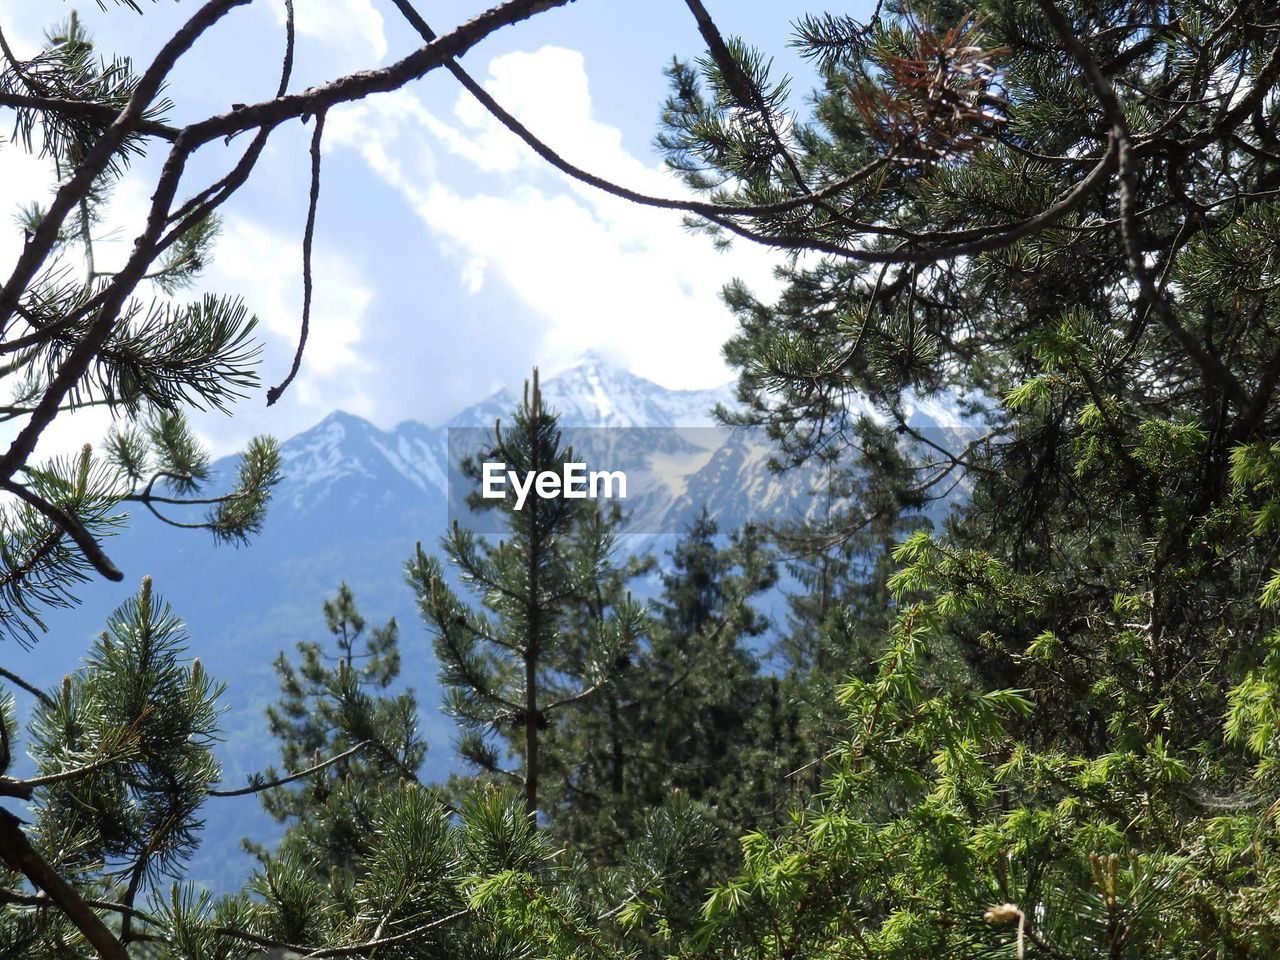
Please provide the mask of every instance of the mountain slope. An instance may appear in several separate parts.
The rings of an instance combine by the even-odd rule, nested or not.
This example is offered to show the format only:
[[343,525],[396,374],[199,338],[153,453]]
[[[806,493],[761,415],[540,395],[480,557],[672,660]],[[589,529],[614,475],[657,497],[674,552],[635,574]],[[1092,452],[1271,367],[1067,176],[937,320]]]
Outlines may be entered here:
[[[214,677],[225,680],[222,758],[225,783],[235,785],[277,758],[277,747],[267,735],[263,709],[278,693],[271,660],[300,641],[325,638],[321,605],[343,581],[350,583],[364,617],[373,625],[394,617],[400,625],[405,683],[418,691],[424,735],[431,746],[425,773],[441,779],[457,767],[451,747],[454,725],[440,710],[436,663],[400,570],[419,540],[431,549],[448,524],[449,429],[491,430],[494,420],[510,418],[520,392],[506,389],[435,427],[408,420],[387,431],[340,411],[281,445],[285,478],[277,489],[263,531],[248,548],[215,547],[206,536],[161,525],[144,514],[107,547],[127,578],[125,584],[90,583],[78,609],[50,612],[51,633],[31,652],[0,644],[0,662],[46,688],[74,668],[111,610],[135,591],[142,574],[153,574],[156,590],[188,624],[191,648]],[[671,391],[589,356],[582,364],[543,382],[544,398],[557,411],[575,449],[594,451],[583,455],[634,471],[636,495],[625,503],[639,532],[679,533],[706,502],[715,506],[726,530],[748,519],[801,516],[812,507],[814,480],[800,473],[779,480],[766,470],[767,447],[748,434],[712,428],[711,408],[731,400],[731,390]],[[218,890],[239,884],[252,866],[238,846],[242,835],[269,841],[277,832],[254,797],[207,803],[208,830],[191,872]],[[624,549],[667,550],[670,539],[623,537]],[[936,423],[939,413],[920,411],[917,423]],[[215,466],[225,476],[235,467],[229,459]]]
[[[153,576],[156,591],[188,625],[190,654],[200,657],[213,677],[227,681],[220,750],[225,783],[235,785],[277,758],[277,747],[266,734],[264,708],[278,693],[271,660],[297,642],[325,637],[321,603],[348,581],[368,622],[379,623],[393,617],[400,623],[405,683],[418,690],[424,734],[431,746],[425,773],[443,779],[456,767],[451,748],[454,726],[440,711],[434,658],[400,570],[420,539],[430,549],[447,526],[448,427],[492,427],[494,419],[510,417],[519,391],[503,390],[436,427],[408,420],[387,431],[340,411],[281,445],[284,479],[276,490],[263,532],[246,548],[215,546],[206,535],[172,529],[142,514],[108,544],[110,554],[127,576],[123,584],[95,581],[84,588],[80,607],[48,612],[49,634],[31,651],[9,642],[0,643],[0,662],[43,687],[51,687],[76,666],[112,610],[130,596],[145,573]],[[588,356],[584,363],[544,383],[544,394],[568,425],[591,427],[710,425],[710,409],[729,395],[728,390],[670,391]],[[208,828],[191,873],[217,890],[238,885],[252,866],[238,846],[242,835],[268,841],[279,830],[262,812],[255,797],[212,800],[205,807]],[[215,474],[230,475],[234,461],[215,463]]]

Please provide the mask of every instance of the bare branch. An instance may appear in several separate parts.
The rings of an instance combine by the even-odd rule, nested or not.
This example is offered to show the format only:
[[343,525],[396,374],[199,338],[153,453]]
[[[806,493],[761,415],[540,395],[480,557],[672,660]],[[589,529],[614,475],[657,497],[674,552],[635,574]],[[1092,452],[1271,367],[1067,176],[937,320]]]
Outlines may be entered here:
[[244,788],[229,790],[207,789],[208,795],[216,797],[234,797],[254,794],[293,782],[320,771],[364,749],[372,741],[364,740],[343,752],[301,771],[267,782],[251,782]]
[[[156,921],[153,917],[141,909],[113,901],[88,898],[84,898],[84,903],[92,908],[131,916],[146,923],[155,925]],[[0,887],[0,902],[21,906],[27,906],[39,909],[47,908],[52,901],[47,893],[27,894]]]
[[462,909],[453,913],[400,933],[347,946],[315,949],[277,940],[230,926],[220,926],[214,929],[220,935],[240,940],[270,949],[288,950],[310,960],[355,956],[385,947],[406,942],[470,914],[470,909]]
[[554,710],[581,702],[592,696],[612,681],[614,677],[608,676],[575,693],[549,704],[542,708],[542,713],[548,714]]
[[53,708],[56,704],[52,697],[18,675],[0,666],[0,677],[9,681],[35,697],[47,707]]
[[321,145],[326,113],[322,111],[316,115],[310,149],[311,167],[309,202],[302,247],[303,299],[301,325],[298,344],[288,375],[281,383],[267,391],[267,405],[271,406],[278,401],[299,371],[308,335],[313,292],[312,255],[314,232],[320,187],[321,163]]
[[[567,176],[617,197],[645,206],[703,215],[746,216],[764,216],[782,213],[829,199],[866,179],[889,163],[890,157],[878,158],[848,176],[802,196],[765,204],[721,204],[661,197],[645,194],[601,177],[570,162],[532,132],[498,102],[454,59],[444,65],[466,90],[500,123],[545,161]],[[426,42],[436,40],[437,35],[408,0],[390,0]],[[860,228],[874,229],[873,224],[856,224]]]
[[[228,174],[192,197],[167,219],[171,222],[178,222],[179,226],[173,234],[180,235],[193,223],[201,219],[244,182],[260,156],[269,136],[270,129],[263,129],[253,140],[241,159]],[[281,77],[277,88],[276,97],[283,96],[287,91],[291,77],[294,59],[296,39],[295,14],[293,0],[285,0],[286,16],[286,44],[282,62]],[[162,248],[168,244],[161,243]]]

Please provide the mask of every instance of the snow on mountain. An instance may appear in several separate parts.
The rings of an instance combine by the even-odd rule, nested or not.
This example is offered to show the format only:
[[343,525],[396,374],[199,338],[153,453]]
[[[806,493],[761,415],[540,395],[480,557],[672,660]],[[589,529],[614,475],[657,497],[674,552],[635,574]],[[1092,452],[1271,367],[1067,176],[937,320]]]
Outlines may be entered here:
[[[670,390],[589,354],[577,365],[542,382],[543,399],[559,414],[566,441],[590,466],[625,470],[635,482],[628,506],[628,533],[683,530],[689,517],[707,503],[726,528],[744,522],[797,517],[809,510],[820,483],[804,472],[778,476],[769,469],[770,445],[762,433],[715,428],[712,410],[718,405],[733,406],[732,384],[709,390]],[[497,420],[508,420],[520,401],[520,389],[501,390],[436,427],[410,420],[384,431],[358,417],[337,411],[282,446],[284,480],[276,497],[299,522],[339,502],[344,513],[357,504],[394,526],[407,510],[426,517],[442,511],[449,490],[449,429],[468,428],[489,432]],[[970,430],[953,397],[908,398],[904,410],[909,425],[939,445],[961,449]],[[884,413],[854,402],[854,411],[884,421]]]
[[[690,427],[711,426],[714,422],[711,412],[718,403],[732,403],[732,384],[708,390],[671,390],[619,368],[593,353],[587,353],[578,365],[540,382],[544,402],[560,414],[562,425],[569,427]],[[509,417],[520,399],[521,391],[506,389],[453,417],[446,427],[491,427],[496,419]]]
[[322,496],[338,483],[354,476],[373,482],[380,479],[376,467],[383,456],[377,428],[358,417],[339,411],[331,414],[314,427],[286,442],[281,449],[282,471],[288,481],[280,498],[296,509],[304,506],[307,498]]
[[[404,680],[419,691],[423,733],[432,745],[427,777],[444,779],[457,765],[448,745],[455,727],[440,711],[438,668],[402,575],[417,542],[431,552],[448,525],[447,452],[449,426],[491,428],[496,419],[508,420],[520,397],[520,389],[503,390],[437,426],[408,420],[388,431],[339,411],[282,444],[283,479],[261,532],[243,551],[139,516],[107,546],[126,576],[126,582],[92,581],[84,586],[81,607],[48,611],[50,635],[33,650],[22,652],[19,672],[43,687],[52,686],[75,666],[111,610],[131,595],[143,573],[154,575],[157,590],[189,626],[191,649],[215,676],[229,681],[222,721],[224,775],[228,784],[243,783],[247,775],[277,760],[275,744],[264,734],[263,709],[279,692],[271,662],[278,651],[290,651],[298,641],[326,638],[321,603],[343,582],[350,584],[371,623],[395,617],[403,632]],[[758,433],[712,429],[712,407],[732,400],[731,388],[682,392],[667,389],[589,355],[578,365],[542,382],[545,398],[561,415],[567,438],[585,460],[612,468],[635,465],[635,495],[625,502],[636,532],[679,532],[705,503],[718,513],[724,531],[746,520],[791,519],[813,509],[815,483],[800,472],[777,477],[767,470],[769,449]],[[228,889],[247,873],[250,863],[237,844],[242,835],[269,842],[279,831],[250,796],[208,806],[206,840],[191,869],[214,889]],[[952,430],[959,421],[948,398],[934,398],[909,408],[913,428]],[[668,545],[636,536],[627,548],[666,550]],[[235,470],[230,458],[214,467],[224,478]],[[692,428],[591,430],[602,427]]]
[[[452,427],[491,428],[497,419],[508,420],[519,401],[519,392],[507,388],[464,410],[443,425],[433,427],[411,419],[385,431],[356,416],[339,411],[282,444],[282,470],[286,478],[276,499],[304,512],[335,496],[349,497],[354,493],[349,481],[358,481],[366,501],[370,491],[402,490],[406,484],[421,495],[444,495],[448,480],[447,431]],[[545,402],[559,413],[565,428],[706,427],[714,423],[711,412],[716,404],[732,400],[730,385],[711,390],[672,391],[611,365],[595,355],[588,355],[580,364],[542,383]]]

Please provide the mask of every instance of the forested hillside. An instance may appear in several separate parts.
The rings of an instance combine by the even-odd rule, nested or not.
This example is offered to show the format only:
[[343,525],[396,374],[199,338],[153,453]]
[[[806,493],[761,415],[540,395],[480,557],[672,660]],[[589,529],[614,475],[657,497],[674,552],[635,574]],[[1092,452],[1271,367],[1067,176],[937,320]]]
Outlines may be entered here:
[[[300,31],[292,2],[280,12],[281,76],[275,95],[197,120],[182,110],[181,58],[248,0],[207,0],[143,67],[101,54],[74,15],[30,58],[1,43],[0,102],[14,134],[2,146],[55,166],[55,192],[20,209],[21,250],[0,294],[0,333],[13,437],[0,458],[0,958],[259,957],[917,960],[921,958],[1270,958],[1280,952],[1280,434],[1280,22],[1273,4],[1070,0],[888,1],[862,13],[796,10],[793,36],[736,39],[731,4],[678,3],[705,52],[670,64],[655,144],[672,175],[662,196],[576,163],[473,78],[464,55],[487,37],[574,15],[558,0],[509,0],[438,36],[408,0],[378,5],[398,26],[396,59],[300,89],[291,80]],[[490,461],[533,479],[576,462],[569,424],[538,372],[482,409],[480,451],[456,464],[490,533],[460,523],[404,547],[393,584],[414,600],[413,622],[389,621],[346,586],[298,600],[323,612],[322,629],[258,663],[275,687],[259,731],[275,762],[245,779],[227,777],[218,758],[225,691],[248,669],[200,652],[156,583],[183,555],[164,550],[61,682],[32,682],[21,668],[51,609],[78,604],[88,578],[122,582],[110,536],[140,510],[188,535],[257,549],[301,459],[261,436],[217,473],[187,414],[231,405],[268,376],[267,404],[286,403],[307,363],[329,110],[393,98],[430,73],[451,74],[480,110],[575,188],[681,217],[729,260],[761,246],[777,255],[776,290],[733,282],[722,295],[737,325],[723,352],[738,378],[719,420],[766,433],[778,477],[817,469],[821,507],[726,530],[711,511],[693,513],[667,553],[620,548],[627,518],[617,503],[539,489],[526,503],[478,493]],[[302,310],[291,368],[260,374],[258,322],[237,292],[192,294],[191,285],[218,253],[220,208],[254,175],[278,128],[302,125],[308,202],[299,247]],[[367,524],[413,525],[392,488],[413,483],[413,437],[395,447],[345,421],[389,469],[369,478],[318,452],[303,479],[367,511]],[[231,893],[213,895],[192,865],[218,802],[252,796],[278,826]],[[149,157],[147,200],[122,267],[102,270],[94,257],[108,193]],[[618,376],[602,426],[622,430],[683,408]],[[43,461],[38,444],[93,406],[111,409],[115,426],[70,456]],[[426,638],[453,742],[441,743],[405,648]],[[789,43],[820,77],[817,90],[795,90],[770,62]],[[946,408],[965,429],[930,431],[917,414]],[[337,534],[336,512],[317,508],[302,527]],[[427,758],[444,750],[453,776],[432,776]]]

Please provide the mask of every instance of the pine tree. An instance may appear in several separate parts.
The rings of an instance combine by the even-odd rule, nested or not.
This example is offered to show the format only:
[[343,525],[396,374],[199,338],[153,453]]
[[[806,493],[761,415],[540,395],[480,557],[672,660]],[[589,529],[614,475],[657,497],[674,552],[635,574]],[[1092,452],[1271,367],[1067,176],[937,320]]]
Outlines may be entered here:
[[[786,116],[786,85],[770,79],[767,58],[722,35],[701,0],[686,0],[709,51],[697,65],[674,65],[662,144],[705,202],[637,199],[699,216],[719,241],[749,239],[805,254],[786,265],[782,296],[766,305],[739,285],[727,292],[743,329],[729,346],[748,420],[765,424],[793,460],[830,448],[852,464],[851,392],[876,406],[883,449],[910,435],[909,401],[947,389],[967,395],[981,436],[911,460],[923,498],[939,498],[958,473],[971,487],[961,514],[942,531],[913,533],[896,550],[889,626],[876,665],[837,689],[844,729],[823,788],[784,824],[744,836],[741,870],[712,893],[698,934],[679,941],[642,873],[623,900],[604,910],[554,867],[536,821],[545,731],[589,695],[637,634],[605,636],[598,675],[564,674],[557,629],[590,607],[606,524],[508,515],[511,540],[494,544],[454,531],[448,549],[489,613],[465,606],[421,552],[410,569],[459,691],[453,706],[476,733],[493,725],[523,765],[520,803],[487,789],[471,796],[455,835],[438,803],[413,783],[384,798],[348,897],[333,897],[310,865],[277,858],[254,883],[258,897],[216,905],[177,893],[142,919],[174,956],[244,955],[249,944],[427,955],[616,956],[659,945],[665,956],[1267,958],[1280,952],[1274,819],[1278,658],[1276,392],[1280,385],[1275,272],[1279,57],[1273,3],[1151,5],[1130,0],[985,0],[972,9],[941,0],[881,5],[867,25],[835,13],[801,20],[799,45],[824,73],[811,120]],[[101,932],[64,888],[38,873],[31,891],[6,889],[5,942],[49,944],[48,922],[73,956]],[[134,286],[112,282],[100,314],[42,392],[25,437],[31,442],[87,372]],[[90,184],[129,137],[168,129],[143,115],[158,91],[159,75],[117,126],[99,109],[27,111],[97,127],[73,183]],[[69,193],[58,211],[40,217],[17,277],[0,295],[0,322],[42,309],[31,282],[77,204]],[[309,114],[319,120],[341,83],[200,127],[210,139]],[[120,764],[58,771],[43,790],[114,776],[128,793],[166,758],[137,773]],[[510,4],[449,42],[457,54],[493,28],[548,4]],[[359,83],[395,85],[430,69],[431,51]],[[9,814],[0,819],[9,864],[37,870]],[[134,284],[162,248],[145,234],[131,269]],[[524,452],[560,453],[542,426],[524,432]],[[148,708],[173,709],[172,690],[159,674]],[[22,74],[9,63],[0,97],[12,105]],[[30,442],[0,462],[9,479],[30,454]],[[866,484],[903,473],[873,458]],[[182,795],[206,774],[192,751]],[[539,153],[573,176],[589,179],[540,143]],[[470,753],[497,768],[500,757],[473,739]],[[633,930],[632,949],[617,949],[616,927]],[[525,424],[543,421],[534,389]],[[125,907],[96,907],[122,926]],[[129,835],[111,849],[141,856]],[[57,895],[62,912],[32,910]]]
[[[147,580],[136,597],[116,610],[79,671],[65,677],[59,691],[40,695],[30,723],[30,751],[37,764],[37,775],[23,780],[0,776],[0,795],[36,801],[34,821],[28,825],[6,810],[0,816],[0,900],[19,905],[56,904],[57,910],[0,912],[0,955],[13,958],[58,955],[58,943],[79,953],[90,944],[101,956],[124,959],[123,948],[139,932],[135,914],[164,877],[176,875],[199,841],[201,807],[221,773],[211,751],[218,734],[216,700],[224,687],[212,680],[199,661],[184,658],[186,635],[183,625]],[[16,741],[12,697],[5,697],[1,775],[8,770]],[[94,896],[120,905],[108,922],[97,917],[81,898]],[[18,889],[24,878],[35,888],[30,895]]]
[[862,417],[850,430],[854,450],[837,445],[816,454],[819,481],[813,492],[815,507],[803,521],[777,525],[771,531],[788,573],[799,585],[787,595],[789,614],[785,631],[774,652],[788,670],[804,675],[825,676],[862,658],[874,659],[873,639],[882,637],[891,620],[887,580],[892,567],[891,552],[904,534],[930,522],[921,512],[929,500],[918,488],[913,462],[893,432],[887,436],[870,418]]
[[[889,586],[893,619],[872,672],[847,662],[836,705],[843,729],[823,790],[784,828],[745,836],[743,870],[712,894],[698,945],[718,955],[841,956],[1268,957],[1278,949],[1276,851],[1265,841],[1274,753],[1273,452],[1280,353],[1270,256],[1276,237],[1278,26],[1260,3],[1219,6],[1040,0],[1025,3],[886,3],[866,25],[837,14],[802,19],[797,44],[824,72],[810,122],[786,114],[785,85],[770,79],[766,58],[699,21],[710,52],[698,65],[675,65],[663,139],[671,161],[716,207],[695,211],[722,242],[743,237],[795,252],[781,296],[766,304],[737,284],[727,294],[742,327],[726,351],[741,372],[742,419],[767,426],[793,461],[833,451],[843,464],[859,463],[856,412],[871,403],[884,446],[901,444],[926,501],[962,478],[970,495],[951,524],[905,538]],[[912,450],[911,402],[946,391],[972,419],[973,437]],[[902,473],[869,461],[868,487]]]
[[[13,697],[0,691],[0,796],[30,801],[29,822],[0,809],[0,959],[60,958],[72,960],[246,960],[266,956],[480,956],[621,957],[589,931],[581,904],[565,894],[550,846],[524,811],[524,799],[491,788],[472,793],[455,809],[442,802],[438,791],[394,773],[392,759],[380,751],[410,702],[406,697],[375,697],[358,687],[350,697],[333,674],[365,672],[365,687],[394,677],[394,630],[374,630],[363,664],[355,646],[359,616],[347,590],[325,606],[338,641],[352,659],[325,675],[335,686],[302,695],[335,724],[319,734],[331,746],[357,736],[360,716],[380,726],[385,738],[358,751],[332,754],[303,771],[269,780],[259,775],[241,787],[223,787],[213,749],[218,737],[218,698],[224,688],[185,652],[186,629],[146,580],[137,597],[118,608],[81,668],[50,693],[37,690],[28,748],[39,769],[27,779],[8,776],[18,742]],[[200,840],[203,804],[246,794],[271,796],[275,808],[297,816],[289,831],[238,894],[214,898],[184,874],[186,862]],[[414,762],[413,744],[400,744],[399,761]],[[307,801],[314,787],[328,785],[330,798]],[[304,645],[304,664],[315,664],[316,647]],[[340,781],[333,772],[343,762],[349,768]],[[344,791],[351,802],[333,802]]]
[[[677,544],[661,577],[663,592],[654,602],[645,638],[625,657],[617,677],[555,731],[560,753],[569,758],[563,775],[549,786],[548,818],[552,828],[591,864],[612,865],[641,836],[650,813],[679,798],[703,805],[703,818],[723,828],[764,802],[753,796],[753,765],[762,755],[785,751],[784,743],[772,743],[766,716],[779,709],[777,685],[758,674],[758,661],[748,645],[765,630],[768,621],[751,606],[751,600],[773,583],[775,574],[757,534],[749,530],[735,538],[722,537],[705,509]],[[614,596],[624,588],[615,582]]]
[[893,619],[893,600],[887,583],[894,569],[893,553],[900,539],[914,530],[931,528],[929,495],[921,488],[911,451],[897,432],[887,432],[865,416],[852,428],[853,450],[837,445],[816,453],[823,485],[814,491],[817,507],[802,521],[775,526],[771,533],[793,586],[786,587],[788,615],[772,653],[792,708],[799,715],[797,736],[810,756],[798,760],[794,774],[812,792],[820,789],[825,770],[818,760],[842,734],[842,720],[830,709],[840,684],[850,676],[871,678]]
[[[6,45],[0,77],[0,106],[16,96],[15,144],[51,163],[63,188],[54,204],[65,204],[56,217],[33,197],[16,218],[28,241],[23,259],[0,298],[6,376],[12,396],[0,409],[0,420],[20,428],[0,463],[0,489],[9,495],[0,510],[0,633],[23,644],[34,643],[44,631],[42,609],[76,603],[76,586],[93,575],[122,579],[101,541],[117,531],[132,503],[171,525],[208,530],[221,542],[243,542],[259,530],[280,462],[274,441],[264,436],[250,441],[231,489],[214,494],[209,456],[186,424],[187,410],[227,409],[257,384],[255,321],[238,297],[208,294],[188,300],[182,296],[210,261],[219,223],[212,213],[179,224],[143,277],[108,271],[95,252],[97,243],[112,228],[103,221],[106,204],[144,138],[129,134],[104,157],[92,177],[86,169],[103,134],[103,117],[120,111],[143,82],[127,58],[100,59],[76,14],[46,35],[46,48],[30,61],[18,62]],[[55,416],[93,407],[107,407],[117,419],[99,448],[37,464],[31,461],[37,440]],[[82,106],[64,113],[40,109],[41,99]],[[167,101],[156,101],[143,116],[144,126],[170,108]],[[23,277],[29,256],[33,272]]]
[[[531,495],[520,510],[512,498],[489,502],[501,511],[508,532],[502,540],[482,539],[456,521],[441,547],[465,588],[479,596],[481,609],[467,605],[447,582],[445,566],[419,549],[407,566],[407,577],[434,641],[449,710],[464,728],[459,752],[481,770],[519,784],[530,816],[539,811],[542,779],[568,760],[544,749],[555,720],[607,688],[632,653],[642,627],[642,610],[625,596],[576,625],[569,612],[597,599],[599,585],[608,579],[613,537],[610,519],[599,512],[591,500]],[[544,407],[536,370],[508,427],[495,426],[493,446],[479,459],[502,463],[519,475],[559,472],[573,454],[562,446],[556,413]],[[494,741],[520,762],[517,770],[506,767]]]
[[[428,747],[417,735],[418,707],[414,691],[388,692],[400,675],[399,628],[394,619],[367,632],[350,587],[342,583],[335,597],[323,603],[325,624],[332,637],[331,647],[307,640],[297,643],[299,662],[295,665],[282,652],[274,663],[281,687],[281,699],[267,708],[268,728],[281,742],[281,762],[288,772],[308,769],[328,758],[339,758],[304,778],[259,794],[265,810],[290,828],[274,855],[308,855],[324,875],[347,879],[358,856],[368,852],[370,840],[365,826],[384,791],[406,779],[416,781]],[[277,770],[267,769],[263,780],[278,780]]]
[[633,682],[639,746],[638,799],[641,805],[658,807],[672,794],[682,794],[713,807],[718,827],[735,829],[758,818],[769,819],[787,790],[785,774],[794,758],[790,707],[776,678],[761,674],[757,648],[771,622],[752,605],[777,581],[776,569],[759,531],[752,527],[724,536],[704,508],[673,549],[654,610],[656,622]]

